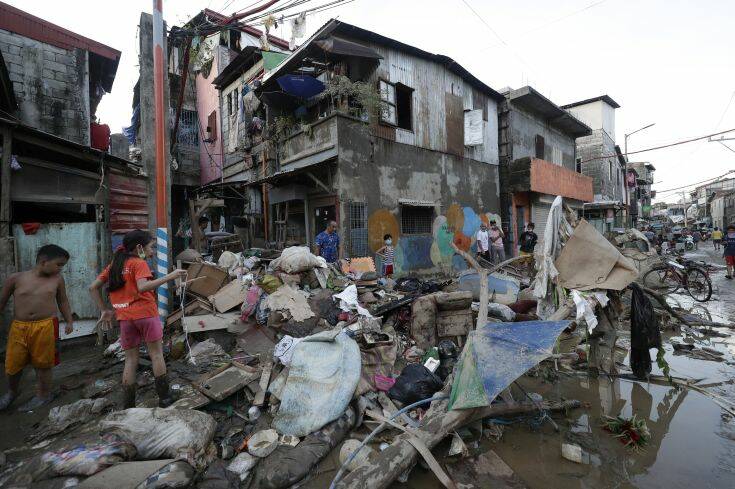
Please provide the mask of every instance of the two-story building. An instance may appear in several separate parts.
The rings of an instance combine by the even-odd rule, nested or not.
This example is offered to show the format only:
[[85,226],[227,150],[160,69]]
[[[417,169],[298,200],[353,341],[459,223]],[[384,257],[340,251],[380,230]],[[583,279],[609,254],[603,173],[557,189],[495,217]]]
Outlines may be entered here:
[[627,167],[630,171],[634,171],[636,176],[636,183],[635,187],[629,187],[629,210],[631,218],[633,224],[637,224],[641,220],[648,220],[651,218],[652,200],[657,193],[651,188],[654,182],[654,173],[656,169],[651,163],[645,162],[628,162]]
[[577,118],[555,104],[532,87],[528,86],[516,90],[508,89],[503,91],[505,98],[501,105],[499,117],[499,150],[501,169],[501,205],[503,221],[508,231],[508,248],[515,254],[518,244],[518,237],[527,223],[533,222],[538,236],[543,235],[551,204],[557,195],[564,197],[567,204],[581,212],[583,203],[593,201],[592,178],[577,172],[575,139],[591,135],[592,130]]
[[384,234],[392,234],[396,250],[395,264],[397,273],[426,272],[464,268],[464,262],[454,253],[452,242],[469,251],[480,223],[494,218],[500,222],[498,156],[498,106],[505,98],[451,59],[343,22],[332,19],[273,70],[264,75],[254,92],[263,105],[262,156],[253,157],[255,171],[250,186],[262,192],[266,239],[281,246],[291,243],[313,244],[314,238],[331,219],[338,222],[345,257],[371,256],[382,245]]
[[137,228],[147,228],[147,205],[146,180],[139,167],[108,152],[110,135],[93,122],[97,106],[104,94],[111,91],[121,53],[113,48],[18,9],[0,2],[0,134],[2,138],[0,160],[0,277],[5,277],[17,270],[28,270],[34,266],[38,249],[45,244],[56,244],[70,251],[71,257],[63,272],[72,311],[77,319],[75,335],[92,332],[99,313],[86,289],[110,258],[113,236]]

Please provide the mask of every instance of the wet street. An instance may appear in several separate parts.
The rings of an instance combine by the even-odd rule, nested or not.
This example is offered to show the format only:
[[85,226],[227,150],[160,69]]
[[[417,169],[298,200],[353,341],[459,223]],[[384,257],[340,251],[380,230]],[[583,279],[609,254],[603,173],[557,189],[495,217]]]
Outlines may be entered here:
[[[493,449],[527,486],[533,488],[735,488],[735,420],[707,396],[693,390],[655,383],[636,382],[618,378],[591,378],[583,371],[574,375],[560,373],[558,379],[524,377],[520,383],[530,392],[536,392],[548,399],[576,399],[588,404],[590,408],[573,410],[566,417],[553,415],[560,428],[558,434],[548,422],[539,428],[526,420],[505,426],[501,440],[496,442],[483,439],[479,447],[470,454]],[[664,334],[666,357],[674,377],[701,380],[699,384],[715,395],[735,403],[735,361],[735,331],[719,328],[728,337],[709,337],[696,332],[696,337],[669,331]],[[643,452],[632,452],[600,426],[602,415],[630,417],[634,415],[645,420],[651,433],[651,441]],[[714,293],[711,301],[704,305],[714,321],[735,324],[735,282],[725,279],[724,269],[712,275]],[[722,358],[704,360],[674,353],[672,342],[690,343],[724,352]],[[561,457],[561,443],[577,444],[589,455],[590,464],[577,464]],[[705,243],[686,257],[722,265],[721,252],[715,252],[711,243]],[[430,471],[414,470],[409,487],[439,487]],[[671,304],[689,308],[696,304],[690,297],[678,294],[670,298]],[[621,331],[619,343],[626,342],[630,332]],[[654,361],[654,374],[661,374],[655,363],[655,350],[650,350]],[[455,462],[448,458],[444,461],[449,465]]]

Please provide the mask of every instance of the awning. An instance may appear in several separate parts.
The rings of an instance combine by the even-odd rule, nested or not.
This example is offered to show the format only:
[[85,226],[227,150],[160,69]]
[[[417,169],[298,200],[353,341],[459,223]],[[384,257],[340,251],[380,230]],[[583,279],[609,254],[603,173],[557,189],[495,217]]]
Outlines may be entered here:
[[331,36],[326,39],[313,42],[315,44],[325,51],[336,55],[353,56],[374,59],[380,59],[384,58],[373,49],[363,45],[336,37]]
[[276,80],[285,93],[298,97],[305,98],[312,97],[324,91],[325,87],[321,81],[309,75],[283,75]]

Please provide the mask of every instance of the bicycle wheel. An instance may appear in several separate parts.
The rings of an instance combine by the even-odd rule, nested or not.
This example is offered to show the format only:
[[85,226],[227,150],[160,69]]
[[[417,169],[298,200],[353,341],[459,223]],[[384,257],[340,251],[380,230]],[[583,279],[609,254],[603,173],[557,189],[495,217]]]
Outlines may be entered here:
[[712,288],[711,281],[704,271],[698,268],[690,268],[686,273],[686,288],[694,300],[701,302],[706,302],[711,298],[712,292]]
[[643,278],[643,285],[659,293],[674,293],[679,289],[680,283],[675,273],[669,268],[655,268],[648,271]]

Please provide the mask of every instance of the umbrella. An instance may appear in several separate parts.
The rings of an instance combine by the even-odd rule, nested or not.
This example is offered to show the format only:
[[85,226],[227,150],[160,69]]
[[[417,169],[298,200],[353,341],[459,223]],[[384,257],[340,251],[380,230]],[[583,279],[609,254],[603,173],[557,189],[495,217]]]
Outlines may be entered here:
[[322,92],[325,88],[324,84],[320,81],[313,77],[308,75],[285,75],[278,78],[277,81],[283,91],[291,95],[304,98],[310,98]]
[[553,348],[559,335],[569,325],[571,321],[530,321],[513,323],[489,323],[469,334],[458,365],[450,396],[449,409],[462,409],[489,406],[496,397],[513,382],[527,371],[552,354]]

